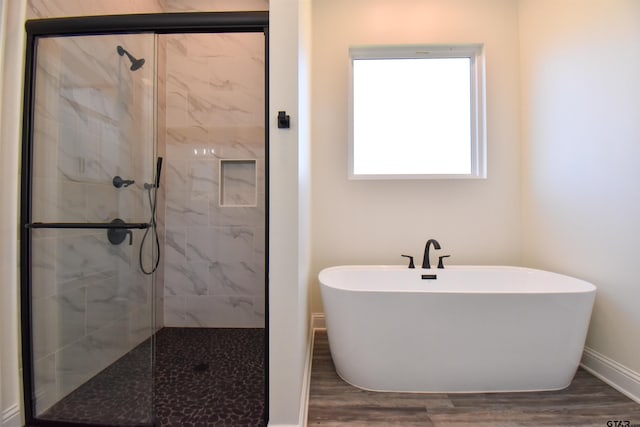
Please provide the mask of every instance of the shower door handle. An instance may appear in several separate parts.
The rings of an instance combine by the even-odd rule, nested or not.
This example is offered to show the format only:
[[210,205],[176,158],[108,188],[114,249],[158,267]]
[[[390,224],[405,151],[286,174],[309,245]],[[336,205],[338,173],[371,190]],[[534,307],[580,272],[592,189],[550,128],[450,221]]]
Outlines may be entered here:
[[93,223],[54,222],[49,223],[39,222],[25,224],[25,228],[36,229],[123,229],[127,230],[132,229],[147,229],[152,225],[146,222],[140,223],[129,223],[125,222],[115,223],[114,222],[102,223],[97,222]]

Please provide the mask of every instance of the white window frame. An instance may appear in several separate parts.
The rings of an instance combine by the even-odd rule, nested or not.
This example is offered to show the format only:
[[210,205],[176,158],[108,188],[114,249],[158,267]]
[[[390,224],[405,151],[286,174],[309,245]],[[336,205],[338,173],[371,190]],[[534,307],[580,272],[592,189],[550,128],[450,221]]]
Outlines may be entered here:
[[[349,115],[349,143],[348,162],[349,166],[348,175],[349,179],[376,179],[380,180],[395,179],[486,179],[486,140],[485,107],[485,81],[483,44],[456,44],[454,45],[406,45],[384,46],[355,46],[349,48],[350,62]],[[406,59],[408,58],[470,58],[471,95],[470,104],[471,115],[470,120],[471,130],[470,141],[471,145],[470,174],[438,174],[434,173],[414,174],[354,174],[354,78],[353,65],[355,60],[388,59]]]

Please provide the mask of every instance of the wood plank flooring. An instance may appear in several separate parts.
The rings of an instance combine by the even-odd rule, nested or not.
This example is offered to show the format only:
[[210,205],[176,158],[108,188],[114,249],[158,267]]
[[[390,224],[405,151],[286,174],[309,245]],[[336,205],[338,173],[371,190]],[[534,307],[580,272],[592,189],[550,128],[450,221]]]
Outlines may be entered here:
[[[556,426],[605,427],[609,425],[624,425],[640,427],[640,405],[631,400],[584,370],[579,369],[571,385],[562,391],[523,393],[442,394],[382,393],[361,390],[346,383],[337,375],[330,355],[326,331],[315,332],[308,412],[308,426],[376,426],[467,427]],[[629,424],[614,424],[613,420],[626,420]]]

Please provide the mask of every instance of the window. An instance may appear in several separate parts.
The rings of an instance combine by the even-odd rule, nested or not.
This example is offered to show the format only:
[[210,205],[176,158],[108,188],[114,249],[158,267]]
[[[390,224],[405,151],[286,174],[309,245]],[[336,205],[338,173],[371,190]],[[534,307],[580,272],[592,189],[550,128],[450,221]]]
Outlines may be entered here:
[[486,178],[486,168],[484,110],[484,89],[482,45],[354,47],[349,50],[351,59],[351,120],[349,148],[349,178],[354,179],[421,179],[444,178]]

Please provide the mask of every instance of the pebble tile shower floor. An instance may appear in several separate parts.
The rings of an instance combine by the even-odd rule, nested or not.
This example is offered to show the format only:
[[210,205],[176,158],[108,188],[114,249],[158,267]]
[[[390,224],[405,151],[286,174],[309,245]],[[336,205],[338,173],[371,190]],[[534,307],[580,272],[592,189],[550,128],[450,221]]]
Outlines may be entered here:
[[156,426],[264,426],[265,400],[265,334],[263,329],[181,328],[163,328],[155,335],[156,345],[156,366],[153,387],[150,366],[150,350],[151,340],[147,340],[52,407],[40,418],[115,426],[148,424],[151,417],[151,389],[155,400]]

